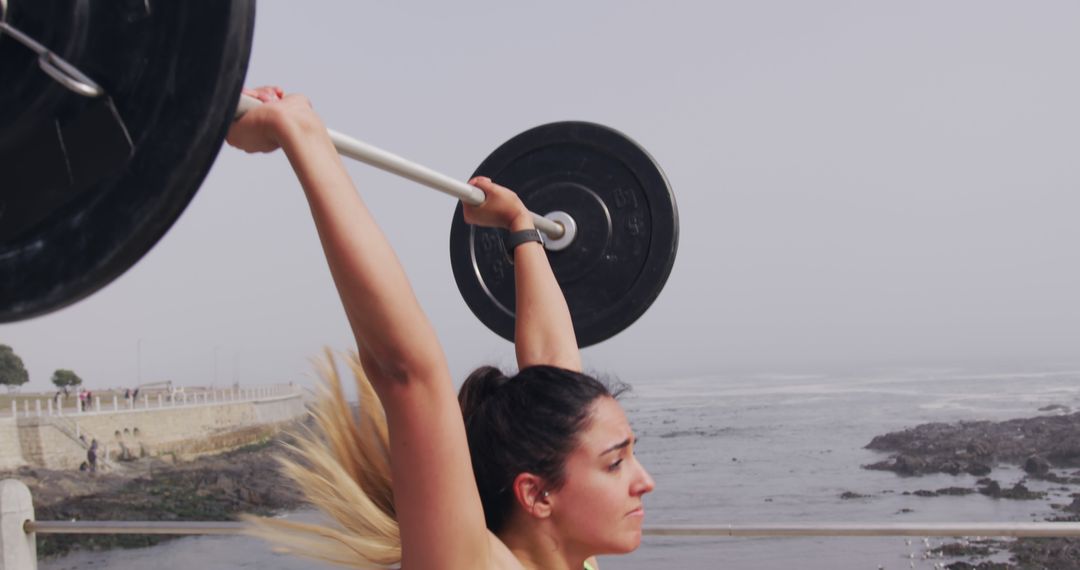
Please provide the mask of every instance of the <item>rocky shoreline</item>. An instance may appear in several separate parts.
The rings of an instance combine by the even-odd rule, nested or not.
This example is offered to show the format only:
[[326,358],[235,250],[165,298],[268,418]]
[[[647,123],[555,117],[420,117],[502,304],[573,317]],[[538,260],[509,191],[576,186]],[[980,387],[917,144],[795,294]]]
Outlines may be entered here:
[[[277,469],[276,457],[284,453],[279,440],[271,439],[224,453],[183,462],[169,461],[165,458],[151,458],[117,464],[116,468],[108,472],[91,473],[75,471],[61,471],[26,467],[0,474],[0,477],[20,479],[31,489],[37,520],[196,521],[233,521],[241,514],[269,515],[302,506],[301,497]],[[38,555],[42,558],[62,555],[77,549],[99,550],[119,547],[128,548],[151,546],[174,537],[155,535],[79,535],[52,534],[37,536]]]
[[[866,448],[891,454],[887,459],[862,466],[866,469],[891,471],[903,477],[917,477],[930,474],[971,475],[979,477],[974,488],[950,487],[934,490],[919,490],[909,494],[925,497],[968,495],[977,494],[997,500],[1045,500],[1046,493],[1029,489],[1027,483],[1038,481],[1057,484],[1056,490],[1067,493],[1073,500],[1069,504],[1051,504],[1052,511],[1042,517],[1047,521],[1080,522],[1080,415],[1060,406],[1049,406],[1038,411],[1058,414],[996,422],[931,423],[874,437]],[[938,557],[963,559],[942,566],[951,570],[1071,570],[1080,568],[1080,538],[1021,538],[1013,540],[963,540],[946,543],[928,553]],[[1003,465],[1014,465],[1023,468],[1024,477],[1011,485],[1003,485],[992,477],[994,469]],[[1010,557],[1008,562],[992,561],[991,557],[1001,558],[1004,553]],[[853,493],[846,499],[861,497]]]

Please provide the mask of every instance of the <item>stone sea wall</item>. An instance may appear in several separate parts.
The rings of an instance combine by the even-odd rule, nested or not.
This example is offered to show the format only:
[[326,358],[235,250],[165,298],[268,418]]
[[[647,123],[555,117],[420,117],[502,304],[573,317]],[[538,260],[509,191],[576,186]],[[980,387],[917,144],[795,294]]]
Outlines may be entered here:
[[7,470],[15,468],[25,464],[22,453],[19,434],[15,417],[4,418],[0,417],[0,470]]
[[103,461],[150,456],[172,455],[181,458],[238,447],[269,436],[282,424],[300,419],[306,412],[303,394],[289,385],[237,391],[221,391],[190,394],[181,399],[143,398],[135,401],[113,402],[103,406],[98,401],[90,410],[62,415],[52,409],[19,411],[11,416],[0,418],[0,469],[12,469],[25,465],[55,469],[77,469],[87,458],[87,449],[92,441],[98,440],[98,457]]

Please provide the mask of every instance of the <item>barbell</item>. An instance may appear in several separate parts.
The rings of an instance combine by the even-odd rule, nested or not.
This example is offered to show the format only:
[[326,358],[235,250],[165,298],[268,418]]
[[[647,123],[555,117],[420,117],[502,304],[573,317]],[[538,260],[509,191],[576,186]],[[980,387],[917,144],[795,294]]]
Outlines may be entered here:
[[[0,10],[0,129],[0,324],[44,314],[80,300],[108,284],[144,256],[176,220],[203,181],[235,116],[259,102],[240,96],[254,33],[254,0],[153,3],[106,3],[10,0]],[[678,246],[678,213],[673,193],[660,167],[640,145],[615,129],[587,122],[557,122],[529,129],[501,145],[478,166],[473,176],[487,176],[518,193],[547,239],[544,247],[569,307],[581,347],[605,340],[632,324],[655,301],[671,272]],[[468,307],[489,329],[512,341],[514,328],[513,258],[505,247],[506,231],[465,225],[460,203],[450,223],[450,257],[455,280]],[[476,205],[484,200],[481,190],[356,139],[329,131],[340,153]]]

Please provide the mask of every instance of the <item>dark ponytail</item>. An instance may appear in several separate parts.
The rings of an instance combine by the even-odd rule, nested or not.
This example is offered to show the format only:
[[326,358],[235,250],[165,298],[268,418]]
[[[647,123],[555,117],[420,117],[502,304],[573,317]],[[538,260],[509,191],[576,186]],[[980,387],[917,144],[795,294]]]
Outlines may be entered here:
[[550,366],[534,366],[521,370],[515,377],[507,377],[497,368],[484,366],[471,373],[459,390],[459,402],[463,415],[473,467],[488,527],[493,532],[498,533],[506,523],[514,504],[513,481],[519,473],[528,472],[542,477],[551,488],[557,489],[564,483],[566,458],[577,444],[577,435],[588,426],[590,406],[600,397],[616,397],[626,388],[621,386],[613,390],[593,377],[578,372]]

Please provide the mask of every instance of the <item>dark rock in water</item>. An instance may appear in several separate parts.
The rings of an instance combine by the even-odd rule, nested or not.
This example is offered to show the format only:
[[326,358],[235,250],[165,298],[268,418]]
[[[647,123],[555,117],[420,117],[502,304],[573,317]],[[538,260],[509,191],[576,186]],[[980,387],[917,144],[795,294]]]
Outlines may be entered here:
[[[887,459],[863,466],[867,469],[889,470],[906,477],[935,473],[957,474],[968,473],[978,477],[977,492],[996,499],[1028,500],[1044,499],[1047,493],[1031,491],[1021,481],[1008,488],[986,475],[1000,462],[1022,467],[1029,478],[1067,485],[1080,485],[1080,471],[1074,471],[1065,476],[1054,474],[1054,468],[1074,468],[1080,466],[1080,412],[997,422],[932,423],[875,437],[866,448],[891,453]],[[944,557],[960,556],[973,558],[948,564],[944,568],[958,570],[1080,570],[1080,538],[1021,538],[1014,541],[979,541],[983,546],[971,548],[973,541],[936,553]],[[1074,493],[1072,504],[1054,506],[1058,515],[1047,520],[1065,522],[1080,522],[1080,493]],[[948,487],[934,491],[915,491],[916,496],[967,495],[977,491],[958,487]],[[1012,556],[1009,563],[977,559],[1007,551]],[[1068,411],[1061,406],[1046,408],[1040,411]]]
[[865,469],[893,471],[900,475],[909,476],[921,475],[926,472],[926,463],[918,457],[906,455],[898,455],[884,461],[864,466]]
[[[945,544],[928,552],[939,557],[953,558],[965,557],[974,558],[987,558],[1004,550],[1008,545],[1003,541],[991,539],[982,539],[978,540],[966,540]],[[944,568],[955,570],[1014,570],[1013,566],[1007,563],[980,561],[976,563],[963,561],[957,561],[944,566]]]
[[944,544],[939,547],[929,550],[933,554],[951,558],[956,558],[965,556],[986,557],[991,555],[1000,549],[1001,545],[995,542],[988,542],[974,541],[962,543],[955,542]]
[[1038,407],[1038,411],[1042,412],[1059,411],[1067,412],[1070,408],[1066,406],[1058,404],[1053,404],[1039,408]]
[[975,476],[982,476],[990,474],[992,470],[990,466],[981,462],[976,461],[968,464],[965,470],[968,473]]
[[1036,455],[1027,458],[1023,465],[1024,471],[1030,474],[1037,475],[1045,475],[1049,472],[1051,467],[1049,462],[1045,459]]
[[1019,500],[1034,500],[1044,498],[1046,494],[1042,492],[1037,492],[1029,490],[1026,486],[1021,483],[1016,483],[1011,489],[1003,489],[997,481],[990,481],[987,485],[979,489],[979,493],[995,498]]
[[972,494],[974,494],[976,491],[972,489],[959,487],[948,487],[946,488],[939,489],[935,492],[939,495],[946,496],[962,496]]
[[1017,568],[1024,569],[1072,570],[1080,568],[1080,539],[1072,538],[1022,538],[1009,547]]
[[995,463],[1026,464],[1031,457],[1042,459],[1031,465],[1033,469],[1080,466],[1080,412],[1066,415],[1046,416],[997,422],[982,421],[951,423],[931,423],[900,431],[874,437],[866,448],[874,450],[894,453],[889,459],[863,466],[868,469],[887,470],[906,476],[934,473],[985,475],[990,473]]
[[846,500],[867,498],[869,496],[849,491],[844,491],[840,496],[841,499]]
[[1061,441],[1047,453],[1047,459],[1055,465],[1065,467],[1072,467],[1080,465],[1080,441],[1074,440],[1068,441]]
[[986,561],[979,562],[978,564],[973,564],[966,562],[961,561],[950,563],[944,567],[948,570],[1013,570],[1015,567],[1007,563],[1002,563]]
[[916,496],[925,497],[931,497],[938,496],[936,492],[928,490],[915,490],[912,494]]
[[1067,512],[1074,513],[1080,513],[1080,494],[1073,494],[1074,500],[1068,505],[1058,507]]

